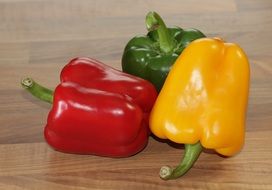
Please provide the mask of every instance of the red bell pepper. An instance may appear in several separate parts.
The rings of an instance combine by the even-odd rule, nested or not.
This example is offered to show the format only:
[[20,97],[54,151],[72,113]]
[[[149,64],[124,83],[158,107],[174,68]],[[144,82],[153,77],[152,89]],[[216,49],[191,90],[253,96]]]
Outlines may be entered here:
[[147,143],[149,134],[148,121],[148,117],[157,96],[156,88],[147,81],[119,71],[107,66],[100,62],[89,58],[76,58],[66,65],[61,72],[61,82],[53,92],[48,89],[41,86],[29,78],[23,79],[22,84],[30,93],[43,100],[53,103],[53,107],[49,113],[44,133],[46,141],[54,148],[59,151],[71,153],[90,154],[113,157],[126,157],[135,154],[143,149]]

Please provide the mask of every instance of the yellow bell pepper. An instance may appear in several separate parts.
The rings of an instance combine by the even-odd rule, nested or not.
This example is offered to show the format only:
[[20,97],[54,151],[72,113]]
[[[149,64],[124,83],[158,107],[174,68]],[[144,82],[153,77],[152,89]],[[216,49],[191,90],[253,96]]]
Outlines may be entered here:
[[181,143],[185,144],[185,154],[179,166],[174,169],[167,166],[161,168],[160,175],[162,179],[172,179],[180,177],[189,170],[197,159],[203,148],[212,149],[225,156],[231,156],[239,152],[243,145],[244,141],[246,112],[248,100],[249,84],[250,75],[249,72],[249,63],[247,57],[243,51],[238,45],[231,43],[226,43],[218,38],[201,38],[191,43],[182,53],[176,61],[173,66],[156,101],[150,116],[150,127],[152,132],[158,137],[164,139],[169,139],[176,143]]

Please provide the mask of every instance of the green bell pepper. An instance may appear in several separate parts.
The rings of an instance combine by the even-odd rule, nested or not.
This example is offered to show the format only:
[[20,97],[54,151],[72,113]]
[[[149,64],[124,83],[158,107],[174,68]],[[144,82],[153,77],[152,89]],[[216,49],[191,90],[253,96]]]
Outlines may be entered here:
[[161,17],[155,12],[149,12],[146,17],[146,26],[149,32],[148,31],[147,35],[137,36],[131,39],[126,46],[122,58],[122,70],[127,73],[146,79],[153,83],[157,90],[159,92],[162,87],[165,80],[171,67],[177,58],[186,46],[192,41],[206,36],[200,31],[195,29],[184,29],[177,27],[167,28]]

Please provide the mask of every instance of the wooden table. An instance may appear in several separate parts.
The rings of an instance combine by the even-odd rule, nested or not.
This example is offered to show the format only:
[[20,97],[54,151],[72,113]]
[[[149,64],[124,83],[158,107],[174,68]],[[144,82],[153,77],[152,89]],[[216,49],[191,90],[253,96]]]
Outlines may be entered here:
[[[108,0],[81,0],[77,1],[69,0],[0,0],[0,142],[0,189],[6,190],[13,189],[48,189],[52,190],[89,189],[219,189],[233,190],[250,189],[272,189],[272,39],[272,0],[267,0],[238,0],[219,1],[215,0],[174,0],[170,1],[158,0],[118,1]],[[86,155],[78,155],[66,154],[54,151],[44,142],[43,131],[50,105],[39,101],[32,97],[21,88],[19,82],[25,76],[31,76],[41,83],[52,88],[58,84],[60,69],[71,59],[78,56],[87,56],[95,58],[120,69],[120,61],[123,49],[127,41],[136,34],[146,34],[144,22],[145,15],[150,10],[155,10],[160,13],[169,25],[198,28],[210,37],[219,36],[228,41],[239,43],[248,55],[251,66],[251,83],[246,132],[246,143],[244,149],[237,156],[225,159],[214,154],[202,153],[198,161],[190,172],[179,180],[163,181],[158,176],[159,167],[166,164],[177,165],[183,154],[183,149],[174,148],[165,143],[160,143],[151,137],[148,145],[145,150],[133,157],[122,159],[115,159]]]

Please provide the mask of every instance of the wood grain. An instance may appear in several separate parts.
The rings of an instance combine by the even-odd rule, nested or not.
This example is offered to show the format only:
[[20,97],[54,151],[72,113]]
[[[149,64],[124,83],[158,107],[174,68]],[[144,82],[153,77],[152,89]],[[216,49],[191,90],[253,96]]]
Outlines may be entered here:
[[[240,189],[263,189],[267,190],[272,189],[272,87],[272,1],[268,0],[230,0],[226,1],[208,0],[175,0],[171,1],[155,0],[120,1],[106,0],[81,0],[77,1],[67,0],[0,0],[0,131],[0,189],[6,190],[37,189],[41,190],[46,189],[70,190],[75,189],[179,189]],[[191,171],[181,179],[164,182],[158,176],[158,169],[164,164],[173,165],[177,164],[183,155],[183,148],[172,147],[165,143],[160,142],[151,137],[148,145],[144,151],[132,157],[123,159],[115,159],[86,155],[78,155],[66,154],[54,151],[43,140],[43,129],[50,106],[33,98],[21,89],[18,81],[25,76],[30,76],[52,88],[57,85],[61,68],[73,57],[82,56],[89,56],[100,60],[120,70],[120,61],[123,49],[127,41],[133,36],[146,33],[144,22],[145,15],[150,10],[156,10],[161,14],[169,25],[175,25],[198,28],[209,36],[219,36],[228,41],[239,43],[249,56],[251,67],[251,83],[246,134],[246,144],[241,153],[231,158],[223,158],[215,154],[203,153]]]

